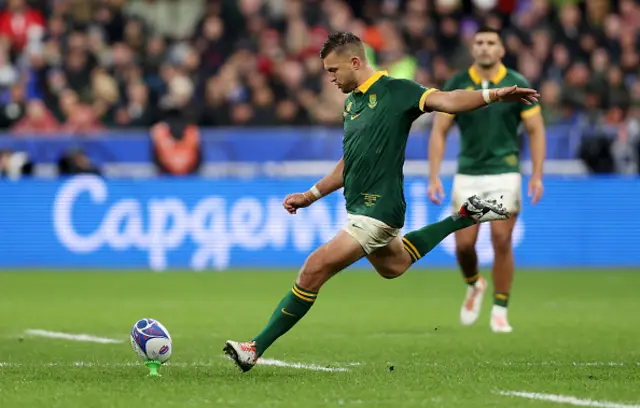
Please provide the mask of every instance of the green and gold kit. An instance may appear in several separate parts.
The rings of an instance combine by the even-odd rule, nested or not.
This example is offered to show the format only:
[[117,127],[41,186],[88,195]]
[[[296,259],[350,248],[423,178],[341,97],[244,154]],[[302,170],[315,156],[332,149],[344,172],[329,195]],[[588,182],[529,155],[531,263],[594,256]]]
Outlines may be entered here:
[[348,213],[369,216],[396,228],[403,228],[406,205],[403,188],[404,184],[403,168],[405,160],[405,150],[410,129],[414,120],[424,113],[422,108],[427,95],[436,89],[429,89],[411,80],[390,78],[385,72],[377,72],[347,97],[343,114],[344,128],[343,144],[344,166],[343,176],[344,182],[344,193]]
[[[523,118],[536,114],[540,109],[539,105],[527,105],[523,103],[496,103],[476,110],[455,115],[455,122],[459,128],[461,140],[461,147],[458,158],[458,173],[468,175],[487,175],[520,172],[520,154],[518,130]],[[453,76],[444,86],[444,91],[450,91],[458,89],[476,90],[515,86],[528,88],[529,84],[523,76],[517,72],[501,65],[497,75],[490,81],[483,82],[474,67],[466,71]]]

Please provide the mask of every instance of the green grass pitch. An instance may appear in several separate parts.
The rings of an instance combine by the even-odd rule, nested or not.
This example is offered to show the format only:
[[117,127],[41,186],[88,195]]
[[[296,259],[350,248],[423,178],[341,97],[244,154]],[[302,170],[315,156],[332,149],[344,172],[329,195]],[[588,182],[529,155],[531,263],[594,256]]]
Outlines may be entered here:
[[[386,281],[371,271],[349,270],[330,281],[305,319],[271,347],[264,357],[288,363],[300,363],[299,368],[260,365],[244,375],[222,356],[225,339],[246,340],[259,331],[292,283],[297,272],[236,271],[220,273],[82,272],[0,272],[0,407],[127,407],[139,405],[171,407],[556,407],[571,405],[502,395],[501,390],[564,395],[594,401],[640,406],[640,321],[638,317],[640,278],[638,271],[517,271],[510,311],[513,334],[492,334],[487,321],[491,298],[487,295],[484,312],[476,326],[462,327],[457,319],[465,287],[455,271],[411,271],[397,280]],[[170,330],[175,348],[169,364],[160,368],[161,378],[151,378],[132,350],[127,335],[136,320],[143,317],[157,318]],[[123,342],[115,344],[102,344],[24,335],[29,328],[113,338]],[[309,368],[328,367],[324,372]]]

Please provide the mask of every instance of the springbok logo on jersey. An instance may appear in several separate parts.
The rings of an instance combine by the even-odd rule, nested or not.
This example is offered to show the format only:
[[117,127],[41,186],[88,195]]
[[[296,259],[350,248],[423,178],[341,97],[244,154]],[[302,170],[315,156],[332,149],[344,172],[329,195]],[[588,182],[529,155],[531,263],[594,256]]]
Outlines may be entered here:
[[373,94],[369,96],[369,101],[368,106],[372,109],[374,109],[376,107],[377,103],[377,98],[376,94]]

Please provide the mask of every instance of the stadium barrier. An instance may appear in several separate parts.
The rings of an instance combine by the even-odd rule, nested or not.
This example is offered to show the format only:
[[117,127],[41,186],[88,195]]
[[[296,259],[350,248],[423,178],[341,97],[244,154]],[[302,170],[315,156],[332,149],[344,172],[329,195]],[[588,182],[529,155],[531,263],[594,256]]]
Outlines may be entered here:
[[[0,183],[0,268],[154,269],[159,271],[168,269],[221,270],[233,268],[297,268],[315,247],[331,238],[345,222],[344,199],[340,193],[333,194],[294,216],[288,215],[280,204],[287,193],[306,190],[317,179],[305,178],[280,180],[271,178],[223,180],[214,181],[198,178],[127,181],[109,180],[86,175],[56,181],[28,180]],[[523,212],[517,224],[514,236],[515,254],[519,267],[640,267],[640,252],[637,247],[640,218],[636,214],[640,197],[640,178],[547,178],[545,199],[534,208],[525,197]],[[405,188],[407,207],[406,232],[445,217],[450,211],[449,204],[439,207],[427,202],[425,179],[407,178]],[[419,268],[455,267],[453,238],[450,237],[417,264]],[[488,228],[481,228],[478,250],[481,265],[490,265],[492,253]],[[450,196],[451,179],[445,179],[445,188]]]
[[[290,161],[328,160],[338,160],[342,154],[342,129],[320,127],[300,128],[205,128],[201,129],[201,135],[203,155],[207,162],[241,162],[260,163]],[[123,129],[89,134],[72,134],[23,135],[16,137],[9,134],[0,132],[0,149],[8,148],[27,152],[36,163],[55,163],[64,151],[72,147],[79,147],[85,150],[88,156],[98,164],[111,163],[148,163],[152,161],[152,147],[148,130]],[[580,140],[581,129],[570,125],[555,125],[547,128],[547,155],[549,159],[560,160],[575,159]],[[425,160],[430,132],[422,130],[412,132],[409,138],[406,152],[408,160]],[[460,147],[459,131],[455,128],[449,133],[445,160],[454,160]],[[526,160],[529,156],[528,144],[524,138],[522,158]]]
[[[305,128],[231,128],[201,129],[203,164],[198,175],[209,178],[244,177],[279,177],[320,176],[331,170],[342,153],[342,130],[322,127]],[[17,138],[5,133],[0,133],[0,149],[10,149],[27,153],[34,165],[34,172],[39,178],[58,178],[57,160],[70,148],[81,148],[107,178],[141,179],[154,177],[158,174],[152,159],[152,147],[147,130],[123,129],[84,135],[78,134],[23,135]],[[567,175],[586,174],[588,168],[576,157],[583,129],[572,125],[555,125],[547,128],[547,160],[545,168],[547,174]],[[429,131],[422,130],[412,132],[407,143],[405,175],[422,176],[428,174],[427,152]],[[445,175],[453,175],[457,166],[456,160],[460,147],[459,132],[454,128],[448,136],[447,146],[441,171]],[[528,174],[531,166],[528,141],[524,135],[521,154],[523,173]]]

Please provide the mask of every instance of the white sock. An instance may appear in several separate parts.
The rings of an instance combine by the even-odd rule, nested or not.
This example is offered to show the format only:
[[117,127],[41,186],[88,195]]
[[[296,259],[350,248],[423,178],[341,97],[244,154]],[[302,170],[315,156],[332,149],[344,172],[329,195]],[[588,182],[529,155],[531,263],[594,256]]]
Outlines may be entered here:
[[492,315],[506,317],[507,313],[507,309],[506,307],[497,305],[493,305],[492,311]]

